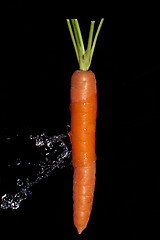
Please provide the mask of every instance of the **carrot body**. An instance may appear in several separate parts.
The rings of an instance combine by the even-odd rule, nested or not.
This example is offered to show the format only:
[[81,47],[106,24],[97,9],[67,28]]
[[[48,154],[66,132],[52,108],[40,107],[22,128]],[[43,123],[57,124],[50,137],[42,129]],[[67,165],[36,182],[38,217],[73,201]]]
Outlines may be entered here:
[[74,170],[73,181],[73,216],[74,224],[77,229],[79,234],[85,229],[89,220],[91,212],[92,207],[95,184],[96,163],[95,142],[96,121],[97,113],[97,91],[95,75],[92,71],[83,71],[79,70],[74,72],[71,79],[71,101],[70,105],[71,115],[71,130],[70,135],[72,146],[72,161]]

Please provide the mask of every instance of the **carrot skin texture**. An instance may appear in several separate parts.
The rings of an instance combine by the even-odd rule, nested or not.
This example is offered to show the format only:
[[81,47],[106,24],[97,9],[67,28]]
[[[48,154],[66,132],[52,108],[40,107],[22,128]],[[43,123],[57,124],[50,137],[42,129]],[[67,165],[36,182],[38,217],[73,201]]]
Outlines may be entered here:
[[96,121],[97,115],[97,91],[95,75],[92,71],[82,71],[78,70],[73,73],[71,80],[71,101],[70,105],[71,115],[71,130],[70,135],[72,146],[72,162],[74,170],[73,181],[73,216],[74,224],[77,229],[79,234],[85,229],[88,223],[90,216],[93,202],[93,198],[95,185],[96,163],[95,142]]

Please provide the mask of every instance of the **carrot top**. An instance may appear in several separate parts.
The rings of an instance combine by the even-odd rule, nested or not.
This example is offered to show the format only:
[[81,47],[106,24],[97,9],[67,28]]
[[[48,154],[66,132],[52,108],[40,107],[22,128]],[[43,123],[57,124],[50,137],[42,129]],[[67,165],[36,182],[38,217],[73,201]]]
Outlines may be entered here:
[[[67,22],[69,30],[74,47],[79,65],[80,70],[87,71],[89,68],[90,67],[96,43],[101,27],[104,20],[104,18],[102,18],[100,22],[96,33],[94,39],[93,43],[92,43],[94,28],[95,21],[91,21],[89,34],[88,41],[87,49],[85,50],[82,36],[79,24],[77,19],[71,19],[72,25],[71,24],[69,19],[67,19]],[[73,29],[72,31],[72,27],[73,26]]]

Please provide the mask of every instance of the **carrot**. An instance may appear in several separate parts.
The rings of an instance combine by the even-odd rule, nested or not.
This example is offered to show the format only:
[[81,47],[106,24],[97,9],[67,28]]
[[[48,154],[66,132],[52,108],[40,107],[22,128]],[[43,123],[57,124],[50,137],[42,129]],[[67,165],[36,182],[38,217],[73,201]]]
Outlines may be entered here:
[[[78,21],[77,19],[72,19],[72,27],[68,18],[67,22],[79,65],[80,70],[75,71],[72,76],[71,81],[71,95],[70,99],[71,123],[71,130],[69,135],[71,140],[72,146],[72,162],[74,170],[73,181],[73,216],[74,224],[79,234],[85,229],[88,223],[90,216],[93,202],[93,198],[95,186],[96,163],[95,142],[96,121],[97,113],[97,93],[96,80],[95,76],[93,72],[88,70],[90,66],[94,50],[98,35],[104,19],[101,20],[94,39],[93,44],[92,43],[93,33],[95,21],[91,21],[90,30],[88,40],[87,50],[85,51],[82,37]],[[71,30],[73,25],[73,31]]]

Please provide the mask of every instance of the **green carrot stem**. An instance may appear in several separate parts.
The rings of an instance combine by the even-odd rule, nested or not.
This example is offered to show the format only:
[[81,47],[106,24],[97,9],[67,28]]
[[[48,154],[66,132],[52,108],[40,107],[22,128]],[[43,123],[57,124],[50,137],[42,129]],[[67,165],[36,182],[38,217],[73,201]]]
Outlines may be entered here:
[[97,39],[101,28],[104,20],[104,18],[102,18],[99,25],[94,39],[91,51],[91,60],[94,52],[94,51]]
[[67,22],[69,30],[71,37],[75,50],[78,62],[79,62],[79,55],[77,46],[74,35],[72,29],[70,22],[69,18],[68,20],[67,18]]
[[[92,43],[94,28],[95,21],[91,21],[89,34],[88,41],[87,50],[85,51],[83,40],[79,24],[77,19],[71,19],[72,23],[72,27],[69,19],[67,19],[67,23],[71,37],[74,47],[79,65],[80,70],[87,71],[89,68],[90,67],[93,55],[98,36],[104,20],[104,18],[102,18],[99,25],[96,33],[94,38],[93,45]],[[72,29],[73,26],[73,31]]]

